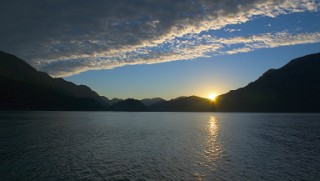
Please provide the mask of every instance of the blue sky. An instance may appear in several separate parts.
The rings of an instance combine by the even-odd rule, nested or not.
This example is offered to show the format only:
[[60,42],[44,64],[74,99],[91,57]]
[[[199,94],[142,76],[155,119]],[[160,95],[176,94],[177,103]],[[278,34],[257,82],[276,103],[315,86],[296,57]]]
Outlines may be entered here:
[[66,80],[74,82],[78,84],[85,84],[97,91],[100,95],[104,95],[110,98],[116,97],[121,98],[126,98],[131,97],[135,98],[156,97],[162,97],[166,99],[170,99],[180,96],[196,95],[206,97],[213,92],[217,94],[227,93],[230,90],[240,88],[257,79],[262,73],[271,68],[278,68],[284,65],[290,60],[297,57],[312,53],[320,52],[320,43],[315,44],[290,46],[269,49],[263,49],[252,52],[233,55],[218,56],[210,58],[201,58],[189,61],[177,61],[159,64],[141,65],[134,65],[121,67],[109,70],[99,70],[89,71],[65,78]]
[[279,68],[293,58],[320,51],[320,15],[319,10],[320,4],[319,0],[285,0],[281,1],[273,0],[264,1],[258,0],[218,0],[214,1],[204,0],[159,1],[141,0],[134,1],[126,0],[121,1],[111,0],[84,1],[69,0],[43,1],[37,0],[31,1],[5,0],[0,3],[3,8],[0,12],[0,23],[7,25],[0,28],[0,50],[14,54],[25,60],[40,71],[46,72],[55,77],[63,77],[69,81],[87,85],[100,94],[110,98],[129,98],[161,97],[168,99],[180,96],[195,95],[205,97],[212,93],[221,94],[243,86],[256,79],[264,72],[271,68]]

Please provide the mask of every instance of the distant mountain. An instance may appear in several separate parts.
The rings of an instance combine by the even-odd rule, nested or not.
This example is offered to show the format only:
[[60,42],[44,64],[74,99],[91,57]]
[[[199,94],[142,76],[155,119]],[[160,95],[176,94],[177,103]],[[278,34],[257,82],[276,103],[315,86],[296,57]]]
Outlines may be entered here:
[[106,103],[104,104],[106,104],[110,106],[114,104],[115,103],[122,101],[124,100],[122,99],[115,98],[111,99],[111,100],[106,97],[102,96],[99,97]]
[[150,106],[149,109],[151,111],[172,112],[211,112],[216,110],[214,102],[208,99],[195,96],[192,96],[188,97],[181,97],[168,101],[164,101],[156,103]]
[[140,100],[144,105],[148,107],[156,103],[164,102],[167,101],[161,98],[146,98],[141,100]]
[[127,111],[132,112],[147,111],[147,107],[141,102],[139,100],[131,99],[125,99],[125,100],[115,103],[111,106],[109,110],[114,111]]
[[292,60],[286,65],[279,69],[272,69],[263,74],[259,79],[249,84],[243,88],[238,89],[217,97],[216,102],[218,111],[250,112],[320,112],[320,53],[317,53]]
[[112,105],[121,101],[123,101],[123,99],[115,98],[112,99],[107,102],[111,105]]
[[105,102],[103,97],[100,96],[85,85],[76,85],[61,78],[51,78],[48,74],[38,71],[22,60],[12,55],[0,51],[0,110],[104,110],[109,104]]

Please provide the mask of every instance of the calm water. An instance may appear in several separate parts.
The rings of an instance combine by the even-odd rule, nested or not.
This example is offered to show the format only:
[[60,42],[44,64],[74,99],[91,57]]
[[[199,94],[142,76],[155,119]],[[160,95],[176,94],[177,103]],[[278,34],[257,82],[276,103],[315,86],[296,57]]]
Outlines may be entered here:
[[320,114],[247,114],[225,113],[131,113],[97,112],[0,112],[0,180],[129,180],[133,179],[152,180],[320,180]]

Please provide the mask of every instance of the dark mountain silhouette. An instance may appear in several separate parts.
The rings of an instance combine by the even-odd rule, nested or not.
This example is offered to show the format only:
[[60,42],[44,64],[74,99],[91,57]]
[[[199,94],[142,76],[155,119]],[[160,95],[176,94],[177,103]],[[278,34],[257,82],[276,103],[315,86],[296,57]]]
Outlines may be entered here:
[[167,101],[161,98],[146,98],[141,100],[140,100],[144,105],[148,107],[156,103],[164,102]]
[[243,88],[238,89],[217,97],[216,102],[218,111],[252,112],[320,112],[320,53],[308,55],[291,61],[280,69],[272,69],[263,74],[259,79],[249,84]]
[[104,101],[104,97],[99,96],[96,92],[92,91],[89,87],[82,85],[76,85],[61,78],[51,78],[48,74],[38,71],[22,60],[12,55],[0,51],[0,82],[1,86],[0,91],[0,110],[102,110],[109,105]]
[[111,100],[106,97],[102,96],[99,97],[105,102],[103,103],[107,104],[109,106],[113,105],[113,104],[118,102],[123,101],[123,99],[115,98],[111,99]]
[[167,101],[156,103],[150,106],[149,109],[151,111],[170,112],[207,112],[214,111],[216,110],[214,102],[208,99],[195,96],[192,96],[188,97],[181,97]]
[[113,104],[110,108],[111,111],[127,111],[132,112],[147,111],[147,107],[141,102],[139,100],[131,99],[126,99],[124,100]]
[[123,99],[115,98],[112,99],[105,102],[110,103],[108,104],[112,105],[118,102],[123,101]]

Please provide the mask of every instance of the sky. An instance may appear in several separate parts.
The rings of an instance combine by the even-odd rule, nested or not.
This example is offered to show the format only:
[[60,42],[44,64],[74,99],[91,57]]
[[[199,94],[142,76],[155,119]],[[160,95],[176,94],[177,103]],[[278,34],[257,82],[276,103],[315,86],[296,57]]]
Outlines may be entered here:
[[314,0],[160,0],[25,0],[1,0],[0,5],[0,50],[13,54],[21,58],[40,71],[46,72],[53,77],[62,77],[66,80],[79,84],[87,85],[100,94],[109,98],[144,98],[161,97],[167,99],[183,96],[197,95],[205,98],[211,93],[222,94],[234,89],[242,87],[255,80],[264,72],[271,68],[278,68],[284,65],[294,58],[312,53],[320,52],[320,0]]

